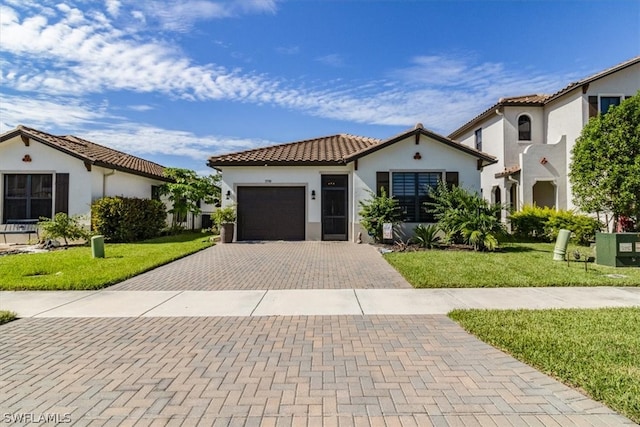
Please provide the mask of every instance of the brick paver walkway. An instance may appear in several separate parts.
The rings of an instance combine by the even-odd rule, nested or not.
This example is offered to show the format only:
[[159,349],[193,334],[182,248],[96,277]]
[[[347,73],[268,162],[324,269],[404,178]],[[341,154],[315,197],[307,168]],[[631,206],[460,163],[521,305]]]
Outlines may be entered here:
[[375,288],[412,288],[398,272],[389,265],[371,245],[361,245],[345,242],[268,242],[264,243],[239,243],[218,245],[126,281],[110,288],[112,290],[222,290],[289,289],[352,289]]
[[610,410],[470,336],[445,316],[319,316],[279,317],[112,319],[23,319],[3,326],[0,338],[0,414],[68,414],[74,425],[94,425],[339,426],[618,426],[632,423]]

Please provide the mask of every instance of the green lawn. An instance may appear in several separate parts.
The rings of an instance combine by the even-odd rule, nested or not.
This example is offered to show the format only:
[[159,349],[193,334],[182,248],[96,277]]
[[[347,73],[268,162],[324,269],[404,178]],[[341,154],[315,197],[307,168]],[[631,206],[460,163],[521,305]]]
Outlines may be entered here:
[[13,320],[17,317],[16,313],[6,310],[0,310],[0,325],[10,322]]
[[605,309],[523,310],[455,310],[448,315],[460,323],[464,328],[486,342],[508,353],[539,370],[550,375],[571,386],[582,390],[595,399],[640,424],[640,308],[609,308]]
[[[553,261],[554,243],[514,243],[505,246],[502,251],[495,253],[446,250],[435,250],[412,252],[400,252],[385,254],[387,261],[403,275],[407,281],[417,288],[466,287],[517,287],[540,286],[625,286],[640,285],[640,268],[614,268],[589,263],[587,273],[582,262],[571,262],[569,268],[566,262]],[[606,274],[614,274],[628,276],[623,278],[609,278]],[[589,252],[589,248],[578,248],[583,254]],[[568,252],[571,258],[574,247],[570,247]]]
[[175,235],[132,244],[105,244],[105,258],[92,258],[91,247],[76,247],[37,254],[8,255],[0,257],[0,290],[82,290],[102,288],[114,284],[212,245],[209,241],[209,236],[199,233]]

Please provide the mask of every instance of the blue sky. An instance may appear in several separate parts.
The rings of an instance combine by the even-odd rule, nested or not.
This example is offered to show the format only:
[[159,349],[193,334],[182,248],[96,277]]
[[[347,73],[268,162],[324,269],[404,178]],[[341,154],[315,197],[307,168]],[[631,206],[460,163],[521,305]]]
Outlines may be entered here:
[[3,0],[0,7],[0,132],[22,124],[55,134],[73,134],[168,166],[189,168],[205,174],[213,172],[204,165],[210,155],[338,133],[387,138],[414,126],[418,122],[444,136],[503,97],[535,93],[552,93],[573,82],[640,54],[640,0],[594,1],[451,1],[281,0],[80,0],[67,2],[42,0]]

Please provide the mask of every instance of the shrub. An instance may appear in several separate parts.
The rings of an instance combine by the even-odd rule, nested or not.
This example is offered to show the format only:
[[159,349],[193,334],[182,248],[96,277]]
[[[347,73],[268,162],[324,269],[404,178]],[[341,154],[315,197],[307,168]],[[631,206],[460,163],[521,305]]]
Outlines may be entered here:
[[590,241],[594,241],[596,232],[603,229],[603,224],[595,218],[585,215],[580,215],[570,211],[558,211],[552,213],[549,219],[545,225],[545,234],[551,242],[556,239],[560,229],[566,229],[572,231],[571,239],[581,245],[589,245]]
[[87,240],[90,234],[87,230],[83,229],[79,222],[78,216],[70,217],[65,213],[60,212],[55,214],[53,219],[42,217],[40,220],[40,225],[44,231],[44,237],[48,239],[54,239],[63,238],[66,246],[68,246],[68,239],[76,240],[81,239]]
[[541,208],[534,205],[525,205],[521,211],[511,213],[508,219],[511,224],[513,234],[519,237],[522,237],[534,239],[546,239],[545,229],[545,225],[554,211],[553,209],[547,207]]
[[556,239],[560,229],[566,229],[572,231],[572,240],[581,245],[588,245],[595,237],[595,233],[603,229],[603,224],[595,218],[585,215],[578,214],[572,211],[562,210],[557,211],[551,208],[546,207],[542,208],[535,206],[526,206],[519,212],[515,212],[510,215],[509,220],[512,226],[513,234],[519,237],[524,237],[547,241],[553,241]]
[[119,242],[131,242],[145,240],[160,235],[161,230],[166,226],[166,214],[165,205],[157,200],[117,197],[105,197],[94,202],[92,206],[92,227],[98,233],[104,235],[106,239]]
[[439,244],[440,238],[437,234],[441,231],[437,225],[429,225],[425,226],[420,224],[414,228],[414,235],[413,240],[420,246],[424,248],[431,249]]
[[383,235],[383,224],[388,223],[397,224],[401,222],[403,217],[401,209],[399,208],[397,200],[387,196],[386,192],[383,188],[379,197],[374,193],[370,191],[371,199],[360,201],[361,210],[359,212],[362,226],[366,229],[369,235],[373,237],[376,242],[381,242]]
[[223,224],[232,223],[236,222],[236,209],[235,205],[231,205],[225,207],[216,209],[212,216],[213,221],[216,225],[218,227]]

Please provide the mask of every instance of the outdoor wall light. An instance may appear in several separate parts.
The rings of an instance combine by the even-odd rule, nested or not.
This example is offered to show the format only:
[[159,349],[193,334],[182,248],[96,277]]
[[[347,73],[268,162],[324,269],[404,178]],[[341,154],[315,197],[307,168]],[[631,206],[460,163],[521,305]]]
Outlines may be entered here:
[[316,199],[316,194],[315,190],[312,190],[311,193],[311,199],[314,200]]
[[227,190],[226,195],[226,199],[229,200],[231,196],[231,191],[229,190]]

